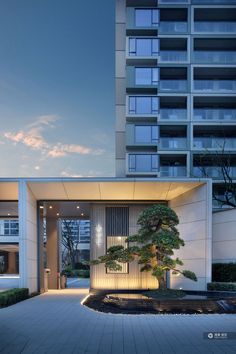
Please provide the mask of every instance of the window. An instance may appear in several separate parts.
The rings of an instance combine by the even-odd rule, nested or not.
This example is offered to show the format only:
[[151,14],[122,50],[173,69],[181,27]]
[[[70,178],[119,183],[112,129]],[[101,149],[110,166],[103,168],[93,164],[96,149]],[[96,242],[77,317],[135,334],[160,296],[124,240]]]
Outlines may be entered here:
[[159,105],[159,101],[158,97],[154,96],[130,96],[129,99],[129,114],[157,114],[158,112]]
[[19,246],[15,244],[1,244],[0,247],[0,274],[3,275],[7,275],[11,274],[12,275],[19,274]]
[[159,40],[155,38],[130,38],[129,41],[129,55],[132,56],[139,56],[143,57],[152,56],[157,56],[159,51]]
[[159,69],[157,68],[135,68],[135,84],[138,85],[157,85],[159,80]]
[[158,172],[158,156],[155,154],[130,154],[129,157],[129,172]]
[[[121,236],[108,236],[107,239],[107,249],[113,246],[121,245],[122,246],[125,248],[127,248],[127,242],[125,242],[126,238],[127,237]],[[118,271],[110,270],[107,268],[107,273],[113,273],[124,274],[128,273],[128,264],[126,263],[118,263],[121,265],[122,269],[123,270]]]
[[159,22],[159,13],[158,9],[135,9],[135,26],[138,27],[157,27]]
[[0,236],[18,236],[19,234],[19,226],[18,219],[1,219],[0,222]]
[[158,127],[156,126],[135,125],[135,142],[138,143],[157,143],[158,139]]

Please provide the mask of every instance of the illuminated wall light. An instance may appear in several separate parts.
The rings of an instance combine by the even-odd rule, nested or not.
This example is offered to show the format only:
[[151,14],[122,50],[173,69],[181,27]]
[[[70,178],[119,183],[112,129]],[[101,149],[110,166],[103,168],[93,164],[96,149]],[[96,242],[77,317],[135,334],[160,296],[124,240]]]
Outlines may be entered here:
[[101,244],[103,239],[103,235],[102,230],[103,232],[102,226],[99,224],[98,224],[95,229],[96,231],[96,243],[97,245]]
[[39,207],[40,209],[44,209],[44,206],[40,205]]

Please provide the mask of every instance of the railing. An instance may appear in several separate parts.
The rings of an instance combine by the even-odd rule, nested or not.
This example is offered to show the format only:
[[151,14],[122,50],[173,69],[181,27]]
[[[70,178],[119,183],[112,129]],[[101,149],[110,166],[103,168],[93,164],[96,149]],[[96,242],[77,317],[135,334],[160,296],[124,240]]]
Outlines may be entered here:
[[236,30],[236,22],[228,21],[220,21],[222,22],[216,21],[196,21],[194,24],[194,31],[197,32],[205,32],[212,33],[216,32],[223,33],[234,33]]
[[161,80],[160,83],[160,90],[163,91],[179,91],[184,92],[182,91],[187,91],[187,80]]
[[179,137],[167,137],[163,138],[163,137],[159,139],[159,141],[158,148],[163,149],[186,149],[187,147],[187,139],[183,137],[177,138]]
[[186,166],[160,166],[160,177],[186,177],[187,175],[187,171]]
[[159,0],[159,4],[166,4],[166,3],[170,4],[181,3],[185,3],[183,4],[189,3],[189,0]]
[[199,91],[236,91],[236,80],[194,80],[194,90]]
[[[222,169],[217,166],[206,166],[202,167],[194,166],[193,169],[193,177],[209,177],[214,178],[221,179],[223,178]],[[229,173],[230,177],[236,177],[236,167],[230,167],[229,169]]]
[[236,63],[236,51],[197,51],[197,49],[194,53],[194,62],[197,63],[210,63],[208,64],[217,63],[227,64],[232,63]]
[[160,62],[186,62],[187,60],[187,51],[175,51],[163,50],[161,51],[160,52]]
[[159,25],[159,32],[162,33],[186,33],[188,29],[188,25],[187,22],[178,21],[180,22],[174,21],[161,21]]
[[236,138],[218,138],[202,137],[198,137],[193,139],[193,148],[196,149],[211,149],[218,150],[227,149],[236,149]]
[[172,108],[161,108],[160,111],[160,119],[163,120],[178,121],[187,120],[187,111],[186,109]]
[[193,116],[194,120],[219,120],[232,121],[236,121],[236,109],[212,109],[197,108],[193,110],[195,111],[194,112]]
[[[192,4],[201,4],[205,5],[220,4],[229,5],[236,4],[236,0],[192,0]],[[162,1],[164,0],[160,0]]]

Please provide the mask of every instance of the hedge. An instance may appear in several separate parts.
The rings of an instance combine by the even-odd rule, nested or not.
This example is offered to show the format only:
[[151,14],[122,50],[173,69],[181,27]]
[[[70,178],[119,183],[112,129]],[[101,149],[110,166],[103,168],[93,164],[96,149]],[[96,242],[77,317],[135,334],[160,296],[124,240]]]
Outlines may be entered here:
[[75,277],[76,276],[77,276],[81,278],[89,278],[90,276],[90,271],[88,270],[74,270],[73,272]]
[[26,288],[14,288],[0,293],[0,307],[5,307],[9,306],[26,299],[29,297],[29,290]]
[[212,282],[207,284],[207,288],[208,290],[223,291],[236,291],[236,283],[224,282]]
[[215,282],[236,282],[236,263],[231,262],[229,263],[214,263],[212,266],[212,281]]

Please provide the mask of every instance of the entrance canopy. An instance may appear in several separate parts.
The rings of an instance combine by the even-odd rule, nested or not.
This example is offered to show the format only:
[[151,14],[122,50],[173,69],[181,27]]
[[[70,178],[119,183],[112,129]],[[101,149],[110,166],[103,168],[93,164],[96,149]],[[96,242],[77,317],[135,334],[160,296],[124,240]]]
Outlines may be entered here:
[[157,179],[151,178],[139,179],[125,178],[121,179],[117,178],[26,178],[22,179],[0,179],[0,200],[18,200],[18,183],[22,181],[26,182],[36,200],[83,200],[87,201],[118,200],[134,201],[141,200],[158,200],[169,201],[189,191],[206,183],[208,179]]

